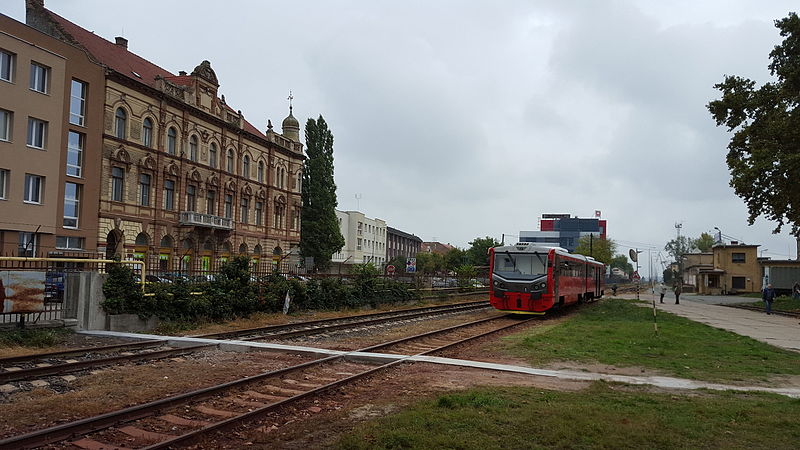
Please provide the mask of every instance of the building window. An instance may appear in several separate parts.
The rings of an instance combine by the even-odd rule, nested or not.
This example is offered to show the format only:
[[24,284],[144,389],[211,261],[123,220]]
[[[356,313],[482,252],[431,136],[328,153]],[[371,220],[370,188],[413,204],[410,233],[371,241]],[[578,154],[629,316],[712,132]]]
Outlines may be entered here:
[[56,236],[56,249],[73,250],[83,250],[84,246],[84,237],[64,236]]
[[25,174],[24,198],[24,202],[27,203],[42,204],[42,196],[44,177],[30,174]]
[[296,186],[296,190],[297,192],[301,192],[302,188],[302,172],[298,171],[297,175]]
[[73,131],[69,131],[68,136],[67,158],[66,169],[66,174],[75,177],[81,177],[82,171],[82,154],[85,143],[85,135]]
[[112,167],[111,179],[112,183],[112,191],[111,200],[120,202],[123,201],[124,174],[124,169],[117,167]]
[[259,183],[263,183],[264,181],[264,165],[263,161],[259,161],[258,163],[257,172],[257,179]]
[[13,113],[10,111],[0,109],[0,141],[11,141],[12,133]]
[[33,257],[36,253],[37,248],[37,243],[38,239],[36,234],[28,232],[19,232],[18,256],[25,257]]
[[733,278],[732,276],[732,289],[742,290],[746,289],[746,277],[738,277],[734,276]]
[[234,173],[234,166],[235,168],[233,150],[229,149],[227,153],[227,171],[230,173]]
[[79,212],[80,196],[81,186],[75,183],[67,182],[65,185],[64,210],[63,227],[68,228],[77,228],[79,221]]
[[127,115],[126,111],[121,107],[117,109],[115,115],[115,134],[117,138],[122,139],[126,139]]
[[216,144],[212,143],[210,144],[209,153],[209,163],[210,167],[215,168],[217,168],[217,155],[218,153]]
[[145,206],[150,206],[151,186],[151,175],[147,174],[140,174],[140,205]]
[[732,262],[735,263],[745,263],[746,257],[745,258],[745,253],[732,253]]
[[145,118],[143,122],[142,142],[145,147],[152,148],[153,126],[153,121],[149,118]]
[[172,180],[164,180],[164,210],[174,210],[174,198],[175,182]]
[[190,137],[189,146],[189,157],[191,161],[196,162],[197,162],[198,158],[198,140],[196,136],[192,136]]
[[69,122],[74,125],[83,126],[85,122],[85,112],[87,89],[87,84],[73,79],[71,83],[71,90],[70,111]]
[[32,62],[31,65],[30,80],[29,89],[42,93],[47,93],[49,80],[49,68],[40,64]]
[[207,214],[212,215],[216,215],[216,192],[212,190],[208,190],[210,191],[207,191]]
[[244,155],[242,161],[242,176],[247,179],[249,179],[250,175],[250,160],[248,155]]
[[298,209],[293,209],[292,218],[292,229],[295,230],[299,230],[299,225],[300,213]]
[[7,199],[7,190],[8,182],[10,177],[8,169],[0,169],[0,200],[4,200]]
[[11,53],[4,50],[0,50],[0,80],[11,82],[13,81],[15,55]]
[[169,127],[167,135],[167,149],[168,153],[172,155],[176,155],[177,141],[177,132],[174,127]]
[[276,167],[276,185],[279,189],[284,187],[284,178],[285,170],[281,167]]
[[284,212],[285,206],[279,204],[274,207],[274,228],[279,229],[283,229],[283,222]]
[[255,201],[255,223],[258,227],[259,226],[263,225],[263,202],[259,201]]
[[249,199],[244,197],[241,198],[240,218],[240,222],[244,224],[249,224]]
[[197,190],[196,186],[192,185],[187,185],[187,210],[192,212],[196,212],[196,198]]
[[27,145],[30,147],[40,149],[44,149],[47,137],[48,122],[33,118],[29,118],[28,125],[28,130]]
[[227,218],[231,219],[233,218],[232,207],[233,201],[233,197],[230,193],[225,195],[224,206],[224,217]]

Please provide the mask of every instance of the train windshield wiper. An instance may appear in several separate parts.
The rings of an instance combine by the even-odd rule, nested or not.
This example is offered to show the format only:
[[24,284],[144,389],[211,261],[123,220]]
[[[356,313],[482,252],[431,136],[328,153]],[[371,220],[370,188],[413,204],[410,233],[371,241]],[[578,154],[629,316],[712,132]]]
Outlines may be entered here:
[[517,268],[515,259],[510,255],[512,254],[508,251],[505,251],[506,254],[511,261],[514,269],[516,272]]

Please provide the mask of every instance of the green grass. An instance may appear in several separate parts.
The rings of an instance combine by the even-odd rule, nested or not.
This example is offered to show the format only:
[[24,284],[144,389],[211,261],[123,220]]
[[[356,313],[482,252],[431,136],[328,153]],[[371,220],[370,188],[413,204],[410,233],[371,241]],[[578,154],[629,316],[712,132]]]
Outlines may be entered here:
[[54,346],[62,342],[65,336],[72,332],[64,328],[48,328],[46,329],[16,329],[0,331],[0,347],[18,347],[41,348]]
[[341,449],[427,449],[434,448],[464,449],[609,448],[714,448],[755,449],[796,448],[800,438],[800,400],[768,394],[720,393],[701,392],[699,396],[658,394],[612,390],[607,384],[599,382],[581,392],[559,392],[530,388],[485,388],[445,395],[436,399],[423,401],[400,413],[358,426],[354,431],[340,439],[336,446]]
[[[772,307],[774,310],[789,311],[800,311],[800,299],[794,299],[788,296],[782,296],[776,298],[773,302]],[[764,301],[758,301],[749,304],[749,305],[759,307],[764,307]]]
[[568,320],[549,327],[538,327],[505,338],[507,351],[528,360],[534,367],[558,361],[590,362],[618,366],[639,367],[659,370],[663,373],[684,378],[718,381],[751,380],[766,380],[775,375],[800,375],[800,354],[777,348],[750,338],[707,326],[663,311],[658,312],[659,335],[654,334],[652,309],[637,306],[626,300],[610,299],[584,307]]

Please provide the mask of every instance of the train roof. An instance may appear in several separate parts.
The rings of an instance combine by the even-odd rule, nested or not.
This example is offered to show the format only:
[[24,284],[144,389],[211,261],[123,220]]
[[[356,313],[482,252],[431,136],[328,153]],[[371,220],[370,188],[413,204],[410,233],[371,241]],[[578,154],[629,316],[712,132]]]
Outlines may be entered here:
[[591,257],[579,254],[571,253],[567,250],[561,247],[544,245],[528,242],[522,242],[511,245],[494,247],[494,252],[509,252],[518,253],[522,252],[527,253],[549,253],[552,249],[557,254],[574,258],[596,264],[604,264]]

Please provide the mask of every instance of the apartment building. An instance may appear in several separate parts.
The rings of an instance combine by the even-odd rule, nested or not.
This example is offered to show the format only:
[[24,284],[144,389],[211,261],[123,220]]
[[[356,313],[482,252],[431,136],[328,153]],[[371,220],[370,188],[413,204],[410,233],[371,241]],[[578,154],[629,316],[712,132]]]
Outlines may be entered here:
[[340,251],[332,256],[333,269],[336,269],[338,265],[345,265],[371,263],[378,267],[382,267],[386,262],[386,247],[387,227],[384,220],[367,218],[363,213],[356,211],[344,211],[336,210],[336,214],[339,224],[341,233],[345,240],[345,245]]
[[387,233],[386,245],[387,249],[386,260],[389,261],[397,257],[413,258],[420,251],[423,240],[415,235],[390,227],[386,227]]
[[233,255],[248,255],[256,266],[297,254],[300,240],[301,172],[304,157],[299,135],[299,121],[293,116],[291,104],[279,134],[267,119],[263,132],[252,125],[218,93],[220,83],[209,61],[201,61],[191,72],[183,71],[174,74],[130,51],[126,39],[119,37],[111,42],[46,9],[42,0],[28,0],[26,22],[35,28],[82,49],[105,69],[104,90],[101,96],[100,162],[95,237],[97,248],[109,257],[131,257],[144,260],[155,270],[210,271]]
[[99,201],[104,89],[105,82],[103,68],[92,60],[80,47],[59,40],[4,15],[0,15],[0,254],[20,256],[43,256],[96,250],[98,223],[97,205]]

